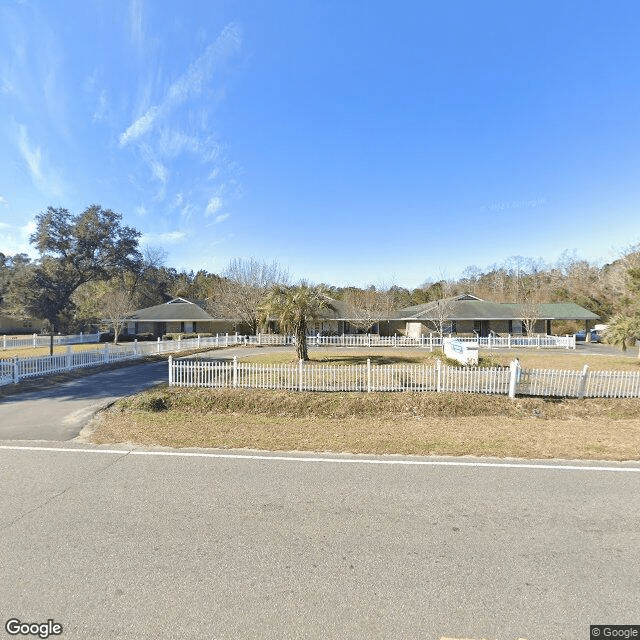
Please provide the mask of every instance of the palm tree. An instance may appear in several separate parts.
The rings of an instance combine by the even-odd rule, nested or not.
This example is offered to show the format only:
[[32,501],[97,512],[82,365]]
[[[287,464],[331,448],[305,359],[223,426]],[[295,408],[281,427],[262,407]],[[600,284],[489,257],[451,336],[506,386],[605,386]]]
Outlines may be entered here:
[[617,314],[609,323],[604,337],[606,342],[621,347],[622,351],[626,351],[628,344],[634,344],[636,339],[640,338],[640,317],[637,315],[628,316],[621,314]]
[[283,331],[294,334],[298,358],[305,361],[309,359],[306,338],[308,324],[316,321],[324,309],[335,309],[323,286],[313,286],[303,281],[299,284],[294,286],[276,285],[272,289],[261,307],[261,320],[264,325],[271,316],[276,316]]

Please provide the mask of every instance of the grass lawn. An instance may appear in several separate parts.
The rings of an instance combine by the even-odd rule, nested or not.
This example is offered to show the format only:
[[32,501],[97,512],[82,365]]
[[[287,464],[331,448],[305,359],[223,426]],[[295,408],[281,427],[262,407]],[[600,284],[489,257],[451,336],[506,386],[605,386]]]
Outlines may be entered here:
[[547,400],[539,398],[522,398],[512,401],[503,396],[442,393],[320,393],[230,389],[190,389],[166,387],[145,392],[121,401],[96,419],[89,440],[100,444],[125,442],[173,447],[245,448],[278,451],[313,451],[417,455],[466,455],[500,457],[629,460],[640,460],[640,400],[623,399]]
[[[0,359],[10,359],[14,357],[23,358],[28,358],[40,356],[48,356],[50,351],[48,346],[45,347],[25,348],[0,350]],[[96,349],[104,349],[104,343],[86,343],[84,344],[62,345],[54,346],[53,354],[65,354],[69,345],[73,351],[86,351]]]
[[[613,370],[640,371],[640,362],[638,358],[621,355],[603,355],[578,353],[568,350],[501,350],[497,351],[480,351],[479,366],[497,366],[508,367],[513,358],[518,357],[523,368],[570,369],[580,370],[586,364],[593,370]],[[437,349],[432,352],[420,349],[357,349],[345,348],[333,350],[311,348],[309,352],[309,364],[328,364],[332,365],[365,364],[370,357],[372,364],[401,364],[405,363],[433,365],[437,359],[446,360],[441,350]],[[238,355],[240,361],[266,364],[294,364],[298,362],[295,352],[290,346],[278,351],[246,356]]]

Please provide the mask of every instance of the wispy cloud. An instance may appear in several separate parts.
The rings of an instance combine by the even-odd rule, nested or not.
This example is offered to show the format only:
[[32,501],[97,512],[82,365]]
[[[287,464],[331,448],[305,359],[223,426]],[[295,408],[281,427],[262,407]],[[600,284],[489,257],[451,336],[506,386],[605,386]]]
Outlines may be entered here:
[[213,215],[222,208],[223,204],[222,199],[218,196],[214,196],[209,200],[204,214],[208,216]]
[[161,131],[158,143],[158,150],[165,156],[170,158],[175,157],[184,152],[188,152],[198,156],[204,162],[210,162],[218,158],[221,153],[221,145],[211,136],[201,137],[190,135],[165,127]]
[[144,11],[143,2],[140,0],[131,0],[129,4],[129,10],[127,18],[127,24],[130,36],[133,43],[140,52],[144,52],[146,40],[144,26]]
[[142,245],[149,244],[178,244],[185,240],[187,236],[186,232],[177,230],[168,232],[160,233],[143,234],[138,242]]
[[152,170],[153,177],[164,185],[167,181],[168,177],[168,170],[166,166],[156,158],[151,148],[147,144],[140,145],[140,147],[144,158]]
[[222,222],[223,222],[229,218],[231,214],[230,213],[227,213],[216,216],[216,217],[214,221],[214,224],[218,224]]
[[190,98],[199,94],[216,69],[239,49],[241,39],[239,27],[233,23],[224,28],[216,40],[207,47],[203,55],[190,65],[186,72],[171,85],[160,103],[150,106],[147,111],[135,120],[119,137],[120,146],[124,146],[140,138],[149,132],[156,123]]
[[63,190],[58,170],[49,168],[45,169],[43,159],[43,155],[40,146],[35,146],[31,144],[26,125],[18,125],[17,145],[20,153],[29,170],[33,182],[44,194],[62,197]]
[[43,176],[41,164],[41,151],[40,147],[32,148],[29,141],[26,125],[20,125],[18,129],[18,148],[31,173],[33,180],[37,183],[41,183],[43,180]]
[[29,242],[29,237],[35,232],[36,228],[35,220],[31,220],[22,226],[16,226],[4,223],[0,223],[0,227],[4,230],[0,238],[0,251],[6,255],[11,255],[21,253],[25,253],[29,255],[35,255],[34,249]]
[[7,199],[3,196],[0,193],[0,204],[5,206],[9,204]]
[[110,109],[106,90],[102,90],[98,97],[96,108],[92,116],[93,122],[106,122],[108,119]]

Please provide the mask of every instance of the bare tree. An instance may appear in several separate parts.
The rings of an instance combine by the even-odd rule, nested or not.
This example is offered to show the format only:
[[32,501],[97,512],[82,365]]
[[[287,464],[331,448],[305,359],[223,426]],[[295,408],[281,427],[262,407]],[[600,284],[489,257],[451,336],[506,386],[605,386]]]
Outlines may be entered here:
[[431,321],[442,340],[445,333],[451,333],[452,317],[456,300],[452,297],[448,297],[435,301],[430,309]]
[[208,303],[208,309],[215,316],[235,320],[250,327],[254,334],[258,330],[261,305],[274,285],[288,285],[290,278],[289,273],[275,261],[269,264],[263,261],[237,258],[231,261],[223,273],[223,278],[219,281],[213,294]]
[[344,300],[347,305],[350,317],[348,322],[364,332],[369,332],[374,325],[384,319],[388,319],[394,307],[394,296],[389,287],[381,286],[377,288],[372,285],[366,289],[351,289],[344,295]]
[[537,323],[539,322],[541,315],[541,306],[536,300],[530,297],[525,297],[523,301],[519,304],[519,312],[523,327],[527,336],[535,333]]
[[96,301],[98,310],[104,319],[108,321],[114,333],[114,343],[117,343],[120,334],[128,316],[134,312],[135,308],[132,297],[131,292],[113,283],[102,285],[102,290],[98,296]]

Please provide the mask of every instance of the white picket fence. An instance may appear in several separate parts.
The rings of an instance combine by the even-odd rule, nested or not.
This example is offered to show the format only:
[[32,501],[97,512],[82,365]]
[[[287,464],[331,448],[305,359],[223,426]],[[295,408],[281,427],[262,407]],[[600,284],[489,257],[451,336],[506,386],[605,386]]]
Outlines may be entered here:
[[15,383],[26,378],[52,374],[125,360],[140,358],[148,355],[179,352],[186,350],[214,347],[232,346],[241,343],[241,336],[225,334],[222,335],[181,340],[173,340],[149,342],[137,342],[121,345],[106,343],[101,348],[88,350],[74,351],[68,346],[66,353],[26,358],[0,359],[0,386]]
[[[419,347],[433,349],[442,346],[442,340],[439,335],[430,334],[416,338],[401,336],[382,336],[375,334],[344,334],[336,336],[307,336],[307,346],[364,347]],[[492,349],[525,347],[534,348],[556,348],[575,349],[575,336],[509,336],[503,337],[456,337],[460,342],[476,342],[481,348]],[[225,335],[205,339],[210,340],[217,340],[216,344],[225,340],[228,344],[283,345],[292,345],[296,342],[293,336],[274,334],[262,334],[243,336],[237,334]],[[3,335],[0,339],[0,350],[25,348],[48,347],[50,343],[50,336],[33,334],[29,336],[20,337]],[[76,335],[54,336],[54,346],[100,342],[100,333],[86,334],[81,333]]]
[[346,392],[404,391],[459,392],[508,395],[513,398],[518,395],[565,397],[604,397],[609,398],[640,397],[640,372],[590,371],[587,365],[580,371],[562,370],[521,369],[516,360],[508,367],[495,367],[491,368],[446,366],[437,360],[435,366],[402,364],[398,365],[372,365],[370,359],[362,365],[324,365],[301,362],[294,365],[240,363],[235,356],[232,362],[177,359],[169,357],[169,385],[181,387],[234,388],[329,392],[341,391]]
[[405,364],[399,365],[372,365],[369,358],[366,364],[337,366],[333,365],[307,364],[301,361],[297,364],[265,365],[250,363],[240,363],[236,357],[230,362],[177,359],[169,357],[169,386],[198,387],[222,387],[306,391],[433,391],[440,392],[449,391],[483,393],[508,393],[509,368],[458,368],[444,365],[438,360],[435,366]]
[[[307,336],[307,346],[364,347],[419,347],[432,349],[443,346],[443,340],[439,335],[429,334],[417,338],[401,336],[382,336],[375,334],[344,334],[336,336]],[[553,348],[576,349],[576,341],[574,335],[562,336],[539,335],[535,336],[510,336],[464,337],[456,337],[457,341],[476,343],[482,349],[538,348]],[[294,345],[294,337],[276,334],[258,334],[254,336],[241,336],[240,340],[248,344],[267,345]]]
[[[1,350],[43,347],[48,347],[50,344],[50,335],[45,335],[31,334],[33,335],[20,337],[3,335],[0,341],[0,346]],[[54,346],[74,344],[97,343],[100,338],[100,333],[90,334],[85,334],[81,333],[76,335],[54,336]]]

